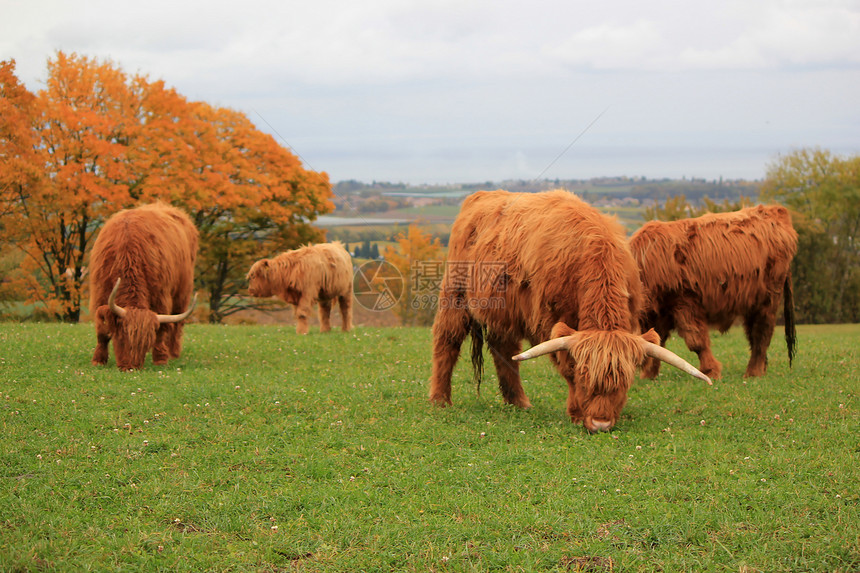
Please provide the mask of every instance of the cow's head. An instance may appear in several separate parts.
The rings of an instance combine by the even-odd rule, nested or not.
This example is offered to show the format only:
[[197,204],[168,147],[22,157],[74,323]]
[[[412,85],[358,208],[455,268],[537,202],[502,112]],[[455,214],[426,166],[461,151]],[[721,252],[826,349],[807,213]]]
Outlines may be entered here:
[[122,279],[118,278],[108,300],[108,305],[100,307],[97,312],[99,319],[106,322],[113,341],[117,365],[122,370],[132,370],[140,368],[143,364],[146,355],[155,345],[157,331],[160,325],[179,322],[187,318],[191,313],[196,305],[197,297],[196,292],[188,309],[184,313],[174,315],[158,314],[151,310],[130,307],[126,308],[120,306],[115,302]]
[[253,264],[246,277],[249,283],[249,295],[256,297],[269,297],[273,295],[273,286],[269,275],[271,264],[269,259],[262,259]]
[[618,330],[614,331],[590,330],[576,331],[560,321],[553,327],[550,340],[537,345],[513,358],[518,361],[533,358],[555,352],[561,372],[569,380],[573,380],[569,408],[571,416],[576,420],[581,420],[589,432],[607,431],[614,426],[627,399],[627,393],[633,382],[635,374],[648,357],[657,358],[711,384],[709,378],[683,359],[659,345],[659,336],[652,330],[640,335]]

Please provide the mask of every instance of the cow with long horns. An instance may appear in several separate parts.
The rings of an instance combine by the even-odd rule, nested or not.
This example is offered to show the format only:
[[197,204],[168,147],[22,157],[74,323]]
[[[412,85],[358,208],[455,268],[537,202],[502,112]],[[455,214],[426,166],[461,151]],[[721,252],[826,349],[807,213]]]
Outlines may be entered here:
[[152,351],[153,364],[160,365],[180,355],[184,321],[192,311],[197,298],[192,299],[194,268],[198,246],[198,231],[185,212],[160,202],[117,212],[105,223],[94,244],[90,258],[90,306],[95,320],[97,343],[92,364],[106,364],[109,355],[108,344],[112,339],[117,366],[122,370],[139,369],[142,365],[148,352]]
[[[479,373],[484,337],[490,347],[504,401],[525,408],[532,406],[521,384],[518,367],[519,361],[547,354],[569,386],[567,411],[573,422],[582,421],[587,431],[607,431],[616,424],[635,374],[649,356],[656,357],[710,383],[707,377],[677,356],[661,347],[656,332],[639,333],[639,312],[644,299],[638,271],[621,226],[568,192],[560,190],[536,194],[512,193],[500,190],[473,194],[465,200],[451,231],[448,259],[433,328],[433,356],[429,400],[440,405],[451,404],[451,377],[463,340],[471,333],[473,365]],[[521,354],[522,338],[536,346]]]
[[[630,239],[631,248],[641,270],[641,277],[650,300],[642,317],[642,328],[655,328],[664,346],[672,330],[677,330],[690,350],[698,354],[701,371],[713,378],[721,377],[721,365],[710,349],[709,328],[715,328],[725,333],[738,318],[742,320],[751,351],[745,377],[766,374],[768,348],[774,331],[778,306],[782,297],[786,340],[790,365],[794,356],[796,340],[790,264],[797,250],[797,234],[793,228],[788,210],[784,206],[759,206],[728,213],[717,213],[671,222],[652,221],[640,228]],[[657,377],[660,365],[658,361],[648,361],[642,375],[649,378]]]

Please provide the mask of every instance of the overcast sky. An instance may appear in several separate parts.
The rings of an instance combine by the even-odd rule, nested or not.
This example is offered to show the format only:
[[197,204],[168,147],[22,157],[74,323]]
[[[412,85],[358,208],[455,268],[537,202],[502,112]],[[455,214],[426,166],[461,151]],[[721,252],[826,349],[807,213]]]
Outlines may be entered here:
[[34,92],[44,87],[47,61],[59,50],[113,61],[125,71],[161,79],[190,99],[243,111],[257,126],[293,149],[309,168],[328,172],[332,180],[446,183],[617,176],[730,178],[760,179],[779,154],[815,145],[843,155],[860,153],[860,0],[588,0],[354,0],[136,1],[0,0],[0,59],[16,59],[18,76]]

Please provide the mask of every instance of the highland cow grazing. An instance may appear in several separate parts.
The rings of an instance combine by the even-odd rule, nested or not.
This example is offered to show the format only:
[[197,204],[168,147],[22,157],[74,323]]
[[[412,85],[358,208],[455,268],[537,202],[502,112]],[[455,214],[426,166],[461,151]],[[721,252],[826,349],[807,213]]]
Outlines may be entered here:
[[[451,375],[465,337],[471,333],[473,366],[479,375],[484,335],[492,354],[504,402],[527,408],[531,405],[522,387],[517,361],[547,354],[569,385],[567,411],[574,422],[582,421],[589,432],[606,431],[616,425],[637,369],[652,355],[704,380],[710,381],[693,367],[659,345],[659,337],[652,331],[639,335],[639,311],[644,300],[638,270],[619,223],[603,215],[572,194],[561,190],[537,194],[511,193],[502,190],[476,193],[465,199],[450,236],[448,262],[441,287],[439,306],[433,327],[433,358],[429,398],[439,405],[451,404]],[[520,354],[522,338],[536,346]]]
[[263,259],[254,263],[247,275],[250,294],[255,297],[277,296],[286,302],[295,305],[296,329],[298,334],[308,334],[308,320],[314,304],[318,302],[321,333],[331,330],[330,318],[332,302],[337,300],[340,308],[343,332],[352,329],[352,297],[353,277],[351,257],[340,241],[309,246],[285,252],[271,259]]
[[190,314],[196,301],[191,301],[195,263],[198,246],[198,232],[188,216],[181,210],[160,202],[118,212],[105,223],[94,244],[90,257],[90,307],[94,315],[97,337],[97,346],[92,360],[93,364],[105,364],[108,359],[108,343],[112,338],[117,366],[122,370],[139,369],[143,364],[147,353],[151,350],[154,364],[159,365],[180,355],[183,322]]
[[[729,213],[708,214],[701,217],[670,222],[648,222],[631,237],[630,245],[641,270],[641,277],[650,301],[642,318],[642,328],[655,328],[664,346],[672,330],[677,330],[689,349],[698,354],[701,371],[713,378],[721,377],[721,366],[710,350],[709,327],[726,332],[738,318],[742,320],[751,351],[745,377],[765,375],[767,365],[767,352],[774,329],[780,297],[784,299],[785,334],[790,365],[794,356],[796,341],[790,264],[797,250],[797,236],[787,209],[781,206],[756,206]],[[659,372],[659,361],[648,361],[642,375],[653,379]]]

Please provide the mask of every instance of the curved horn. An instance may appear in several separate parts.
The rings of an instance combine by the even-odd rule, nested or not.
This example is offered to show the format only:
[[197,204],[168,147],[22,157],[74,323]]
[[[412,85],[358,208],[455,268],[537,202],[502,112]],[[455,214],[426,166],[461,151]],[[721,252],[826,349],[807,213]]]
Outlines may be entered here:
[[156,316],[159,324],[173,323],[177,323],[183,320],[189,316],[195,308],[197,300],[197,293],[195,293],[192,301],[188,309],[184,313],[172,315],[158,314]]
[[644,341],[644,348],[646,355],[663,361],[683,371],[712,385],[711,379],[689,363],[677,355],[665,348],[650,342]]
[[564,349],[568,349],[578,341],[578,336],[575,334],[549,340],[541,343],[511,358],[516,361],[522,361],[537,357]]
[[108,302],[111,311],[121,318],[125,317],[127,312],[124,308],[116,304],[115,300],[120,286],[121,278],[117,278],[115,285],[109,297]]

